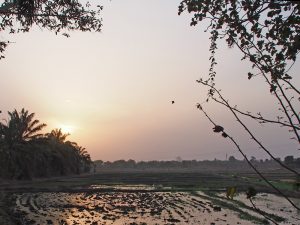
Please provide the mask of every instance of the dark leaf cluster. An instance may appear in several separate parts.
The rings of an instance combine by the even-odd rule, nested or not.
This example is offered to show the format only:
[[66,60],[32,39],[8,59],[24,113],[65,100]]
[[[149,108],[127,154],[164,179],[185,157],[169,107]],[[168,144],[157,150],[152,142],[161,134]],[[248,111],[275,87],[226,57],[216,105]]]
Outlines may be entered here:
[[[217,40],[224,39],[229,47],[237,47],[243,55],[242,60],[248,60],[252,65],[253,71],[247,73],[249,81],[257,76],[261,76],[265,80],[271,94],[275,96],[279,107],[279,113],[278,118],[284,118],[278,122],[274,122],[290,127],[294,135],[292,138],[297,140],[300,144],[300,136],[298,133],[300,122],[297,103],[293,99],[299,99],[300,91],[292,82],[292,77],[289,72],[295,62],[300,49],[300,1],[238,0],[217,0],[213,1],[205,0],[184,0],[180,3],[178,13],[187,12],[193,14],[190,26],[193,26],[204,20],[208,21],[208,26],[206,30],[210,31],[211,35],[210,55],[210,66],[208,79],[204,80],[200,79],[198,82],[208,87],[207,102],[210,98],[219,103],[224,105],[237,112],[242,112],[235,107],[230,107],[227,100],[218,99],[220,94],[215,87],[215,82],[216,74],[215,70],[216,62],[215,55],[217,48]],[[259,118],[260,123],[272,122],[274,121],[260,117]],[[247,115],[252,118],[256,119],[256,117],[244,112],[240,114]]]
[[[207,102],[210,99],[223,106],[231,113],[242,128],[251,139],[262,151],[266,153],[283,168],[293,173],[298,177],[300,173],[292,168],[293,163],[284,163],[279,160],[273,155],[271,150],[261,141],[256,132],[251,129],[244,121],[242,117],[246,116],[262,124],[268,124],[277,125],[287,128],[293,135],[292,139],[297,140],[298,144],[300,143],[300,131],[299,102],[294,99],[300,99],[300,91],[293,82],[291,74],[288,73],[296,61],[300,48],[300,1],[274,0],[217,0],[213,1],[207,0],[182,0],[180,4],[178,13],[187,12],[193,14],[190,25],[194,26],[206,19],[208,26],[206,31],[210,31],[211,38],[210,54],[211,52],[209,75],[206,80],[200,79],[197,81],[208,88]],[[215,54],[217,47],[217,40],[224,39],[230,48],[237,47],[242,54],[242,60],[247,60],[252,66],[252,71],[248,72],[248,78],[250,81],[254,77],[260,76],[267,85],[269,92],[273,95],[276,102],[279,106],[277,114],[275,119],[264,117],[259,113],[252,113],[248,111],[244,111],[231,104],[215,86],[215,79],[216,75],[215,70]],[[227,134],[225,135],[234,145],[251,167],[265,182],[282,196],[295,208],[299,211],[299,207],[280,190],[275,186],[253,165],[253,161],[249,159],[235,139]],[[215,126],[213,131],[218,133],[223,132],[223,128],[217,125],[201,106],[200,109],[211,123]],[[248,195],[250,202],[255,193],[251,189]]]
[[255,197],[257,193],[256,189],[255,188],[251,186],[252,187],[249,187],[246,193],[246,195],[248,199],[251,198]]
[[[204,20],[209,20],[209,25],[207,29],[211,31],[211,67],[209,73],[209,80],[214,84],[215,73],[213,73],[215,62],[214,56],[216,48],[216,39],[225,39],[229,47],[238,46],[244,54],[243,59],[248,59],[253,63],[253,67],[259,66],[263,73],[270,74],[272,85],[277,86],[277,79],[291,79],[291,75],[286,75],[288,62],[294,62],[300,49],[300,6],[299,1],[239,0],[217,0],[213,1],[207,0],[184,0],[180,3],[178,13],[180,14],[186,11],[193,14],[190,25],[193,26]],[[252,73],[248,73],[248,79],[253,78]],[[272,93],[275,88],[271,88]]]
[[[37,0],[5,0],[0,7],[0,32],[16,33],[19,32],[28,32],[34,24],[42,28],[55,32],[56,34],[62,32],[64,36],[70,36],[65,32],[78,30],[81,31],[93,31],[97,32],[101,31],[102,25],[102,20],[100,16],[100,13],[103,7],[99,5],[93,9],[88,1],[85,5],[76,0],[43,0],[45,1]],[[1,41],[0,44],[0,53],[2,53],[9,42]],[[1,54],[0,58],[4,58],[3,54]]]
[[34,113],[29,113],[27,110],[23,109],[19,112],[16,110],[8,112],[9,118],[5,123],[0,123],[0,177],[12,179],[29,179],[35,177],[41,177],[58,176],[72,174],[78,174],[82,172],[87,172],[90,170],[91,162],[90,156],[86,150],[74,142],[66,141],[68,134],[65,134],[59,129],[52,130],[51,133],[43,134],[39,132],[47,125],[34,119]]

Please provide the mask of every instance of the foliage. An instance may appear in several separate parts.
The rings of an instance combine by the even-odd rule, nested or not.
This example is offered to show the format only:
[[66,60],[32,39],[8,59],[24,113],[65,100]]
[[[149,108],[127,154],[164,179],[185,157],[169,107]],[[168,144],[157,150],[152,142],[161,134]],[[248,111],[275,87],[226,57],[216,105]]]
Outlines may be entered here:
[[[0,7],[0,32],[5,31],[9,33],[28,32],[34,24],[42,28],[55,32],[56,34],[62,32],[63,36],[70,37],[65,31],[72,31],[76,30],[83,31],[94,31],[99,32],[102,27],[102,20],[100,17],[100,12],[103,7],[98,5],[96,9],[92,9],[90,3],[83,4],[76,0],[52,0],[54,1],[46,0],[41,1],[39,0],[5,0]],[[3,53],[9,41],[0,41],[0,53]],[[1,54],[0,57],[0,59],[5,57]]]
[[[252,172],[250,166],[245,160],[241,160],[237,159],[233,156],[229,156],[228,160],[206,160],[202,161],[194,160],[184,160],[180,161],[176,160],[166,161],[143,161],[125,160],[107,161],[97,160],[93,162],[96,167],[98,171],[108,171],[112,170],[125,171],[190,171],[196,171],[200,172],[209,171],[221,171],[228,174],[242,174]],[[264,171],[266,173],[280,170],[281,168],[276,161],[267,159],[263,160],[253,160],[252,163],[257,168]],[[300,160],[300,158],[296,158],[293,162],[296,169],[300,169],[300,164],[295,163]],[[289,179],[293,180],[296,177],[291,173]],[[282,179],[287,176],[284,170]]]
[[208,80],[199,79],[198,82],[209,86],[208,99],[212,99],[228,107],[225,101],[219,96],[214,96],[219,94],[215,88],[215,73],[214,68],[217,63],[214,55],[217,48],[217,39],[225,39],[229,47],[237,46],[244,55],[242,60],[249,60],[252,64],[252,68],[259,72],[255,74],[248,72],[248,79],[258,76],[263,76],[269,87],[270,92],[276,97],[281,108],[280,109],[283,115],[278,116],[276,120],[271,120],[264,118],[259,112],[257,116],[250,113],[245,113],[233,107],[231,108],[237,113],[246,115],[263,123],[271,122],[290,128],[294,134],[294,138],[300,141],[298,133],[300,129],[300,121],[295,105],[293,93],[300,95],[299,91],[292,83],[292,75],[288,73],[291,67],[295,61],[300,49],[300,5],[298,1],[271,1],[243,0],[237,1],[229,0],[203,1],[189,0],[183,0],[179,7],[179,14],[186,10],[190,13],[193,13],[191,24],[193,26],[205,19],[210,21],[207,30],[211,31],[211,46],[210,50],[212,55],[210,58],[211,66]]
[[58,176],[72,174],[78,174],[82,172],[87,172],[90,170],[91,160],[87,151],[82,147],[77,145],[75,142],[65,141],[68,134],[63,134],[60,129],[52,130],[50,134],[37,134],[37,132],[47,125],[44,124],[39,124],[39,121],[33,119],[34,113],[29,114],[27,110],[22,109],[20,113],[15,110],[12,112],[8,112],[9,118],[6,124],[0,123],[1,130],[0,131],[1,138],[0,147],[0,177],[18,179],[29,179],[36,177]]
[[290,155],[291,156],[286,156],[284,159],[285,164],[289,165],[293,163],[294,161],[294,157]]
[[226,193],[226,197],[232,199],[233,199],[233,198],[237,191],[237,188],[235,187],[229,187],[228,189],[227,187]]
[[[229,47],[238,46],[245,55],[243,59],[248,59],[252,62],[254,67],[259,67],[262,73],[270,74],[270,81],[273,88],[269,90],[273,92],[277,89],[279,80],[288,81],[292,78],[285,70],[288,60],[295,61],[300,48],[300,38],[299,34],[300,30],[300,17],[299,13],[300,9],[300,5],[298,1],[241,0],[218,0],[214,1],[202,0],[183,0],[179,7],[179,14],[186,10],[194,15],[191,22],[192,27],[203,20],[208,19],[210,23],[208,28],[211,32],[212,36],[212,51],[216,50],[215,41],[219,38],[225,38]],[[247,78],[251,79],[254,75],[250,73]],[[211,58],[212,63],[216,64],[214,58]],[[209,80],[214,81],[213,75]]]
[[61,129],[56,129],[52,130],[49,134],[48,132],[46,135],[47,138],[52,140],[52,141],[60,143],[64,143],[66,139],[69,134],[64,134]]
[[248,199],[251,198],[255,197],[257,193],[256,189],[253,187],[249,187],[246,193],[246,195]]
[[231,162],[237,161],[236,160],[234,156],[233,156],[231,156],[227,159]]
[[6,143],[7,143],[11,148],[13,144],[19,144],[26,141],[32,140],[41,136],[42,135],[36,132],[38,132],[47,125],[43,123],[39,125],[39,120],[33,120],[33,118],[35,114],[34,113],[30,113],[26,110],[23,108],[19,113],[16,109],[12,112],[8,112],[9,116],[9,121],[5,124],[1,123],[0,125],[0,129],[1,135]]
[[[218,0],[214,1],[202,0],[184,0],[180,3],[178,13],[180,14],[186,11],[193,14],[190,25],[194,26],[205,20],[209,22],[206,31],[210,31],[211,37],[210,36],[211,44],[209,49],[211,53],[209,75],[207,79],[200,78],[197,82],[202,85],[208,87],[208,93],[206,101],[212,100],[228,109],[237,121],[250,137],[258,146],[262,150],[266,153],[281,166],[299,177],[299,173],[297,171],[278,160],[242,119],[243,115],[262,124],[271,124],[286,128],[293,135],[291,139],[295,139],[299,145],[300,141],[300,119],[297,111],[299,108],[300,92],[293,82],[293,76],[289,72],[296,60],[300,49],[300,1],[239,0]],[[215,56],[217,49],[217,41],[224,38],[229,48],[237,47],[243,55],[242,60],[246,60],[252,64],[252,68],[246,76],[250,80],[256,77],[262,77],[267,85],[269,91],[275,98],[280,107],[277,115],[275,119],[266,118],[259,112],[253,113],[239,109],[236,105],[231,105],[216,86],[216,76],[215,67],[217,64]],[[228,138],[235,146],[249,164],[261,178],[279,193],[284,196],[286,196],[265,178],[247,157],[242,148],[235,139],[226,132],[224,132],[225,128],[215,123],[208,113],[205,112],[202,104],[197,104],[197,108],[207,117],[214,126],[214,132],[221,133],[224,138]],[[288,197],[287,199],[295,208],[299,209]]]

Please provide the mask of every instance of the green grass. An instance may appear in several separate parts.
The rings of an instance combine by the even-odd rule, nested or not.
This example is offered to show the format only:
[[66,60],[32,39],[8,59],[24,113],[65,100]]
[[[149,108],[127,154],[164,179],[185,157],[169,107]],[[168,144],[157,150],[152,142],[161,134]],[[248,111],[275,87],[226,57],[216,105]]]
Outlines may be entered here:
[[130,184],[160,185],[172,187],[184,190],[200,190],[204,189],[215,190],[222,190],[229,186],[239,185],[240,189],[245,189],[249,184],[249,182],[242,179],[230,176],[221,175],[210,173],[212,174],[202,173],[177,173],[139,172],[140,173],[106,173],[75,177],[68,177],[45,180],[35,180],[28,182],[21,182],[17,187],[22,189],[58,189],[62,188],[85,187],[93,184],[95,185],[104,184],[108,185],[121,184],[131,185]]
[[282,217],[269,213],[262,211],[258,212],[253,208],[247,205],[240,201],[234,200],[229,200],[226,198],[218,196],[216,192],[206,191],[208,192],[205,192],[209,197],[198,194],[193,192],[192,194],[211,201],[214,204],[233,211],[237,213],[238,213],[240,219],[251,221],[260,224],[269,224],[269,221],[263,218],[258,217],[250,214],[242,210],[244,209],[252,211],[256,213],[259,213],[264,215],[276,221],[277,222],[282,222],[286,220]]
[[[235,174],[233,177],[232,174],[202,173],[196,172],[172,172],[168,173],[164,172],[125,172],[121,173],[113,172],[107,172],[100,174],[95,174],[80,176],[64,177],[18,182],[13,185],[0,185],[0,190],[6,189],[16,191],[59,191],[67,189],[67,190],[77,188],[86,188],[92,185],[114,185],[118,184],[131,185],[137,184],[154,185],[162,185],[167,187],[171,187],[175,190],[187,191],[206,190],[222,191],[231,186],[236,186],[239,191],[246,191],[249,186],[253,186],[258,190],[256,191],[275,193],[275,191],[264,182],[259,179],[252,174],[241,175]],[[273,184],[282,189],[292,191],[293,187],[291,183],[284,182],[274,179]]]
[[230,210],[236,212],[241,219],[251,221],[258,224],[269,224],[269,222],[265,219],[263,219],[259,217],[254,216],[242,210],[243,207],[237,206],[239,205],[231,204],[229,203],[220,199],[219,198],[219,197],[214,194],[216,193],[208,192],[205,193],[209,196],[204,196],[194,192],[191,193],[195,196],[197,196],[210,201],[215,205],[217,205],[223,208],[229,209]]
[[[209,192],[209,195],[215,198],[217,198],[224,201],[230,201],[235,204],[240,208],[242,208],[256,212],[258,212],[253,208],[240,201],[236,200],[228,200],[227,198],[218,196],[217,193]],[[262,213],[266,216],[276,221],[277,222],[282,222],[286,220],[283,217],[273,214],[261,211],[259,212]]]

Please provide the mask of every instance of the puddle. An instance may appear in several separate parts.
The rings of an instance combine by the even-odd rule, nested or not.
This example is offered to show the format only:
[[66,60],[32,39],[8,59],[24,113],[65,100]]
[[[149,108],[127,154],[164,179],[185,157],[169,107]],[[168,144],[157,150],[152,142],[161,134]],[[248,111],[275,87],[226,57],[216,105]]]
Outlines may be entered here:
[[143,190],[145,191],[162,190],[170,190],[173,188],[171,187],[167,187],[160,185],[125,185],[121,184],[119,185],[91,185],[89,188],[93,190],[104,190],[109,189],[117,191],[118,190],[134,190],[139,191]]

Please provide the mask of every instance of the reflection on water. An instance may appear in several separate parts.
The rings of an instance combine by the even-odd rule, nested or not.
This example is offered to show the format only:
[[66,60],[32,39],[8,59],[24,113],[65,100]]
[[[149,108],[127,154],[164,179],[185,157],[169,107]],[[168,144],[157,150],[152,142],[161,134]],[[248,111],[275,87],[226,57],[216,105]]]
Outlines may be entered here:
[[119,185],[91,185],[90,188],[94,190],[96,189],[99,190],[107,189],[114,190],[143,190],[147,191],[154,190],[170,190],[173,188],[169,187],[165,187],[161,185],[125,185],[121,184]]
[[99,190],[91,193],[25,193],[17,195],[16,202],[16,216],[20,217],[24,224],[64,224],[73,225],[78,224],[82,225],[89,224],[93,225],[108,224],[137,224],[141,225],[150,224],[244,224],[254,224],[251,221],[243,220],[238,217],[237,213],[224,208],[218,207],[206,198],[186,192],[167,192],[151,191],[157,187],[134,185],[136,186],[115,187],[116,190],[106,192],[100,190],[108,188],[105,186],[94,186],[90,188]]

